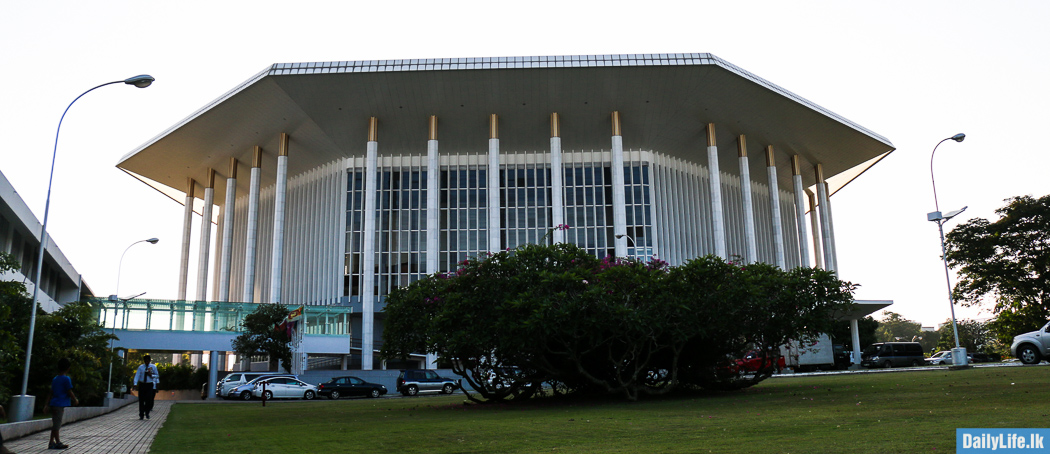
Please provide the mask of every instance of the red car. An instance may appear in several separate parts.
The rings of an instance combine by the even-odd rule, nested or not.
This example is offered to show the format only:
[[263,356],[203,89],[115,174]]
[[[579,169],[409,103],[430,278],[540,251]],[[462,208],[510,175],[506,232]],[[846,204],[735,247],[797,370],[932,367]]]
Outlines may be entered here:
[[740,371],[744,373],[752,372],[756,372],[762,369],[774,368],[775,371],[779,372],[785,368],[785,361],[783,357],[778,355],[774,356],[772,352],[767,353],[763,361],[761,352],[757,350],[752,350],[747,353],[743,359],[737,360],[737,365]]

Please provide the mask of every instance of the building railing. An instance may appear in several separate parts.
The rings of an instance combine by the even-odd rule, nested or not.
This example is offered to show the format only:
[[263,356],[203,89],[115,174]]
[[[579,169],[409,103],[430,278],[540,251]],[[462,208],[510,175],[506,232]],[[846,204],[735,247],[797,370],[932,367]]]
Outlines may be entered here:
[[[188,301],[146,299],[114,300],[95,298],[88,300],[95,309],[95,316],[100,326],[106,329],[241,333],[243,318],[257,309],[258,303]],[[345,306],[308,306],[304,306],[305,335],[349,335],[351,307]],[[283,305],[291,311],[301,305]]]

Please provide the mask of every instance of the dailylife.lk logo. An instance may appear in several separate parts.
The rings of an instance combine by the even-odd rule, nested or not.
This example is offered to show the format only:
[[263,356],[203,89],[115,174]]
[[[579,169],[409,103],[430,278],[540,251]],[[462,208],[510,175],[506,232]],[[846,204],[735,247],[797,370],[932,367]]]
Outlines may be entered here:
[[956,452],[969,454],[986,453],[1050,453],[1046,439],[1050,437],[1050,429],[994,429],[963,428],[957,429],[956,446]]

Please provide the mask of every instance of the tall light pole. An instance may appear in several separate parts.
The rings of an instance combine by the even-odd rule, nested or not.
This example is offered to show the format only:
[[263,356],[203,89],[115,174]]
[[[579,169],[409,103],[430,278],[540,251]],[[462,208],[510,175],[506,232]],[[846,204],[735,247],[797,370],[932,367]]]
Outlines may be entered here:
[[[137,241],[128,246],[123,253],[118,264],[118,270],[115,293],[110,299],[110,301],[120,301],[119,294],[119,288],[121,273],[123,258],[131,247],[140,243],[147,242],[151,244],[155,244],[159,242],[159,238],[151,238],[149,239]],[[114,397],[111,391],[112,381],[112,372],[113,360],[112,362],[112,355],[109,367],[109,374],[106,397],[110,398]],[[111,336],[109,346],[111,353],[113,349],[113,337],[115,337],[116,311],[114,305],[114,315],[111,330]]]
[[634,239],[634,238],[626,234],[618,234],[620,235],[615,235],[615,238],[620,239],[625,238],[629,239],[635,250],[635,254],[633,255],[637,256],[637,243]]
[[49,212],[50,199],[59,134],[65,115],[75,102],[88,93],[98,88],[108,85],[122,83],[140,88],[145,88],[151,85],[155,80],[151,75],[140,75],[123,80],[108,82],[94,87],[84,92],[73,100],[64,111],[59,121],[54,145],[44,216],[41,229],[36,271],[33,281],[34,286],[26,352],[26,356],[21,391],[21,395],[13,396],[11,401],[12,413],[10,420],[14,422],[25,421],[31,419],[35,397],[27,395],[27,391],[35,327],[37,301],[47,240],[46,230]]
[[938,146],[942,143],[949,140],[953,140],[957,142],[962,142],[965,138],[965,134],[960,133],[951,137],[943,139],[934,147],[930,160],[931,180],[935,202],[935,212],[928,213],[928,220],[937,223],[939,230],[943,261],[948,289],[948,297],[950,305],[955,346],[952,353],[953,364],[957,366],[965,366],[968,362],[965,348],[960,347],[957,325],[954,310],[954,299],[952,293],[949,268],[946,256],[946,248],[944,236],[943,225],[948,220],[964,211],[966,207],[946,214],[942,214],[939,207],[933,169],[933,160]]

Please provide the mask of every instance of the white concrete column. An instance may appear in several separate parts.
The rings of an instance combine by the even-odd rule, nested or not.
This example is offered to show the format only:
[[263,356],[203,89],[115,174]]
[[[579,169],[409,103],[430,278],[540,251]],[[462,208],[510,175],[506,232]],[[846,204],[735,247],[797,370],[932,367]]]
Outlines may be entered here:
[[613,111],[611,116],[612,124],[612,134],[611,138],[612,148],[611,177],[614,239],[614,253],[616,257],[626,257],[628,246],[625,199],[624,166],[621,120],[619,111]]
[[223,302],[230,301],[230,288],[232,253],[233,230],[235,215],[237,176],[238,162],[236,158],[230,158],[229,172],[227,178],[225,202],[223,208],[222,242],[220,256],[220,268],[218,296],[217,300]]
[[859,366],[861,358],[861,348],[859,334],[859,325],[857,319],[850,319],[850,325],[853,349],[853,357]]
[[707,150],[709,177],[709,187],[711,195],[711,209],[715,254],[723,259],[728,259],[725,230],[724,213],[722,198],[717,144],[714,123],[709,123],[706,128],[707,136]]
[[427,249],[426,274],[432,274],[439,271],[440,237],[440,175],[437,132],[437,116],[429,116],[429,130],[427,146],[428,153],[427,180],[427,211],[426,215],[427,243]]
[[366,152],[365,193],[363,234],[361,295],[362,307],[362,344],[361,353],[363,370],[373,370],[374,330],[375,276],[375,247],[377,192],[377,152],[378,148],[377,135],[378,119],[370,116]]
[[253,161],[250,173],[250,179],[245,252],[244,283],[241,302],[254,302],[254,296],[257,238],[261,171],[262,159],[262,148],[256,145],[253,150]]
[[[556,227],[560,225],[564,224],[564,206],[563,195],[564,191],[563,176],[562,156],[560,132],[560,119],[557,112],[551,114],[550,164],[551,174],[551,179],[552,227]],[[565,231],[560,229],[553,230],[553,243],[561,243],[565,242]]]
[[786,270],[786,264],[783,235],[782,220],[779,202],[779,192],[774,152],[774,148],[770,145],[766,149],[767,169],[768,177],[769,195],[773,228],[773,234],[775,257],[775,265]]
[[834,221],[833,208],[830,202],[831,193],[829,189],[829,186],[825,180],[823,186],[827,195],[825,203],[827,214],[827,222],[830,235],[830,239],[832,263],[834,264],[834,270],[840,277],[842,273],[837,260],[837,246],[834,225]]
[[808,234],[806,224],[806,220],[805,209],[806,205],[805,194],[801,172],[801,157],[796,154],[791,157],[793,178],[794,200],[799,249],[800,251],[801,266],[806,267],[811,266],[808,248],[806,247]]
[[740,183],[744,209],[744,220],[746,249],[744,259],[746,263],[753,263],[757,261],[757,241],[754,217],[754,212],[752,200],[751,183],[747,153],[746,138],[743,134],[738,137],[738,151],[740,171]]
[[282,302],[281,292],[282,288],[284,230],[286,201],[289,135],[285,133],[280,133],[279,150],[277,161],[277,170],[275,194],[273,238],[272,249],[270,298],[271,302],[276,303]]
[[[437,125],[437,117],[432,115],[428,121],[428,137],[427,148],[428,152],[427,181],[427,211],[426,215],[427,241],[427,247],[426,274],[433,274],[439,272],[440,236],[440,174],[438,150]],[[426,369],[437,369],[437,356],[433,353],[426,353]]]
[[216,399],[215,390],[218,379],[218,371],[221,366],[219,359],[219,352],[214,350],[210,352],[209,362],[208,381],[206,397],[209,399]]
[[830,223],[830,216],[828,191],[825,183],[822,165],[818,163],[815,166],[818,203],[824,259],[826,265],[824,269],[837,272],[837,264],[835,259],[834,248]]
[[197,277],[197,284],[196,301],[207,301],[208,273],[210,261],[210,254],[212,214],[214,202],[214,191],[215,169],[208,168],[206,185],[204,191],[204,203],[202,211],[202,220],[201,224],[199,257]]
[[491,113],[490,118],[488,157],[488,184],[487,188],[488,198],[488,251],[494,253],[501,250],[501,243],[500,194],[499,163],[498,115]]
[[192,224],[195,182],[192,178],[188,178],[186,194],[184,204],[184,211],[182,241],[180,251],[180,267],[179,282],[177,290],[177,300],[186,300],[188,283],[188,272]]
[[[226,221],[226,213],[222,205],[217,206],[218,211],[213,250],[211,253],[215,258],[211,263],[212,270],[211,271],[210,287],[211,291],[210,301],[219,301],[223,300],[219,296],[219,287],[224,226]],[[217,317],[212,320],[217,321]]]
[[813,247],[814,267],[824,269],[824,264],[822,250],[822,243],[820,237],[820,231],[818,205],[815,195],[810,191],[806,189],[806,194],[811,208],[809,217],[810,221],[812,249]]

